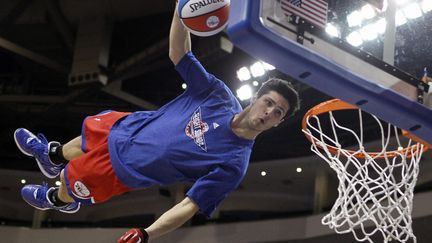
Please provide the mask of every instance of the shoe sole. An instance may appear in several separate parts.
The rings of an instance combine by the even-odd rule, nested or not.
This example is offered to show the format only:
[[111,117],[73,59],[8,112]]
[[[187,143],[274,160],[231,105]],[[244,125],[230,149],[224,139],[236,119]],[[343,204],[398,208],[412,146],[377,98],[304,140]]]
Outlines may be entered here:
[[77,213],[75,212],[79,211],[80,207],[79,206],[76,210],[72,211],[66,211],[58,209],[58,210],[57,209],[49,208],[40,208],[33,205],[24,199],[25,202],[32,207],[42,211],[50,210],[50,209],[52,210],[59,211],[65,213],[70,214]]
[[69,211],[57,210],[64,213],[70,214],[77,213],[75,212],[79,211],[80,207],[79,205],[78,208],[75,210],[73,211]]
[[49,208],[40,208],[33,205],[24,199],[24,200],[26,203],[34,208],[36,208],[36,209],[44,211],[49,210]]
[[49,208],[42,208],[35,206],[29,202],[23,197],[22,197],[25,202],[32,207],[42,211],[51,210],[49,209],[53,210],[58,211],[65,213],[72,214],[78,212],[80,208],[80,203],[77,209],[73,211],[67,211],[59,209]]
[[[30,157],[34,157],[37,162],[39,168],[43,174],[47,177],[51,179],[56,178],[60,173],[54,176],[48,173],[44,168],[41,162],[35,157],[31,154],[26,152],[20,145],[17,140],[16,136],[18,129],[14,131],[14,139],[17,146],[20,151],[24,154]],[[26,131],[28,131],[27,129]]]

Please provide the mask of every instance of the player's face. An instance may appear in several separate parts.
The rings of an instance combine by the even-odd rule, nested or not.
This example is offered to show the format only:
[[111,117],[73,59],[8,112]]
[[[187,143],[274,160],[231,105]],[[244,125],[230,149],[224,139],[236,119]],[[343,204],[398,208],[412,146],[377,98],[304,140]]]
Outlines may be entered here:
[[274,91],[271,91],[258,98],[254,97],[252,101],[249,118],[249,126],[253,129],[259,131],[263,131],[268,129],[272,127],[276,127],[279,123],[283,121],[283,118],[289,109],[289,105],[287,101],[283,96],[278,93]]

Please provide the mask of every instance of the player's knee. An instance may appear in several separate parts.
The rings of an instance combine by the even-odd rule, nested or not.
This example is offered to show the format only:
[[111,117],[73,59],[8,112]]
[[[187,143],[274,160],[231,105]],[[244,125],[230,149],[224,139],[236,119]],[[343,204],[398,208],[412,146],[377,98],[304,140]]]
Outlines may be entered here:
[[60,175],[60,180],[62,185],[63,185],[65,181],[64,170],[65,169],[62,169]]
[[60,178],[61,184],[59,189],[58,194],[59,199],[63,201],[64,202],[73,202],[74,200],[73,198],[68,195],[67,190],[66,182],[65,178],[64,169],[63,169],[60,174]]

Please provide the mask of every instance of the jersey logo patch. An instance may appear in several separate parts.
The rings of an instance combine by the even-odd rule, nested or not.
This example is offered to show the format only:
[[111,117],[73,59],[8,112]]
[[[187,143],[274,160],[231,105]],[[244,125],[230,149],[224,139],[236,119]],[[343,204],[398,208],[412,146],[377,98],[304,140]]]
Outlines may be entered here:
[[214,122],[213,123],[213,128],[215,129],[219,127],[219,124]]
[[186,135],[194,140],[195,144],[196,144],[203,150],[207,152],[207,149],[205,139],[205,134],[209,129],[209,128],[208,124],[202,121],[201,112],[201,108],[199,107],[193,114],[190,121],[186,126],[185,131]]
[[78,197],[82,198],[86,198],[90,196],[90,192],[86,186],[80,181],[75,181],[74,186],[74,192],[76,193]]

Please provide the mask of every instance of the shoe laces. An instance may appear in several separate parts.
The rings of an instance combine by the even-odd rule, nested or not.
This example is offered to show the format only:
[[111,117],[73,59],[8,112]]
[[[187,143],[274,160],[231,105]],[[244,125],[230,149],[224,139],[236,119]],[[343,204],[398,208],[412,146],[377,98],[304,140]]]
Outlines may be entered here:
[[37,135],[37,137],[41,142],[42,144],[47,145],[48,145],[48,141],[44,135],[40,133]]
[[38,134],[37,136],[38,142],[32,142],[32,144],[30,146],[37,151],[39,151],[39,152],[32,154],[36,157],[42,160],[44,155],[48,155],[48,142],[46,138],[43,134]]
[[46,200],[46,194],[48,190],[48,183],[44,182],[43,182],[40,188],[36,190],[36,196],[35,194],[36,199],[40,201],[41,200]]

